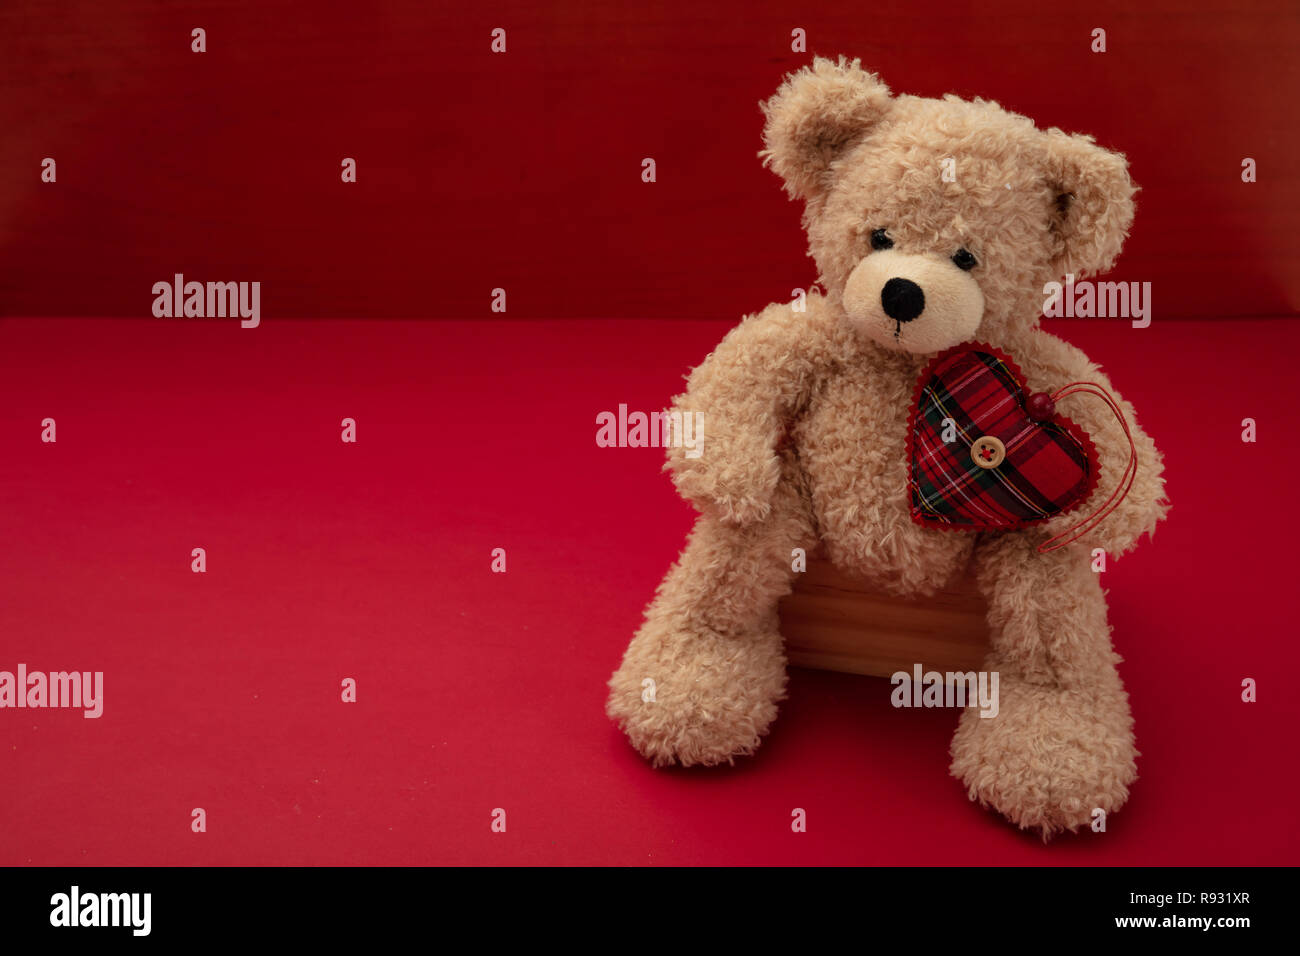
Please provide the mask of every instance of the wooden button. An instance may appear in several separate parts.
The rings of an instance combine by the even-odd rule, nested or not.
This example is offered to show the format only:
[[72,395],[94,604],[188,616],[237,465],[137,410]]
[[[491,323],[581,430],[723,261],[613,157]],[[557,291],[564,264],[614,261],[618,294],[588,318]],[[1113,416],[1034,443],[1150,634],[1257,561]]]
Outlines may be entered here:
[[982,436],[973,443],[971,450],[971,457],[975,464],[984,469],[996,468],[1005,458],[1005,446],[998,438],[991,436]]

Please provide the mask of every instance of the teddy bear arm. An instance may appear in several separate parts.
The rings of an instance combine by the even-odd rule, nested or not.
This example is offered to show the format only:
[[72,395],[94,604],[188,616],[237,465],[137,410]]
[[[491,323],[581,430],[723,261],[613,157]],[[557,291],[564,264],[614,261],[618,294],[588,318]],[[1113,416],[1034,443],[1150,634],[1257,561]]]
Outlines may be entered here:
[[729,521],[745,524],[767,517],[780,475],[778,451],[790,413],[801,404],[817,367],[820,323],[808,321],[788,305],[773,305],[737,325],[690,376],[686,392],[674,399],[673,412],[693,416],[700,439],[696,449],[669,446],[667,467],[679,492],[703,512],[712,512]]
[[[1163,518],[1168,508],[1164,487],[1163,459],[1153,440],[1142,430],[1132,405],[1120,397],[1106,376],[1093,366],[1077,374],[1074,380],[1095,382],[1114,396],[1124,415],[1137,457],[1137,471],[1128,492],[1116,507],[1081,539],[1089,548],[1102,548],[1111,556],[1120,556],[1133,548],[1144,534],[1153,533],[1157,522]],[[1100,474],[1097,487],[1090,498],[1078,511],[1058,520],[1062,530],[1094,512],[1110,499],[1120,482],[1132,452],[1128,437],[1110,409],[1101,401],[1089,395],[1065,397],[1061,410],[1087,431],[1096,448],[1100,462]]]

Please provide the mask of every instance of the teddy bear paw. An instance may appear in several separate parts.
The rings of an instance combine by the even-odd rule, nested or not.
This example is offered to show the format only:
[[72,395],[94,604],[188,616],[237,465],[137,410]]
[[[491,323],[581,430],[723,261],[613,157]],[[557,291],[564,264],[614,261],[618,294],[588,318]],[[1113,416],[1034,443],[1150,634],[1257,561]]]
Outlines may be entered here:
[[996,717],[982,718],[974,708],[964,712],[953,740],[951,772],[967,786],[970,799],[992,807],[1021,828],[1038,830],[1046,841],[1059,832],[1092,824],[1099,816],[1119,809],[1128,797],[1128,789],[1137,776],[1131,716],[1123,689],[1116,687],[1100,693],[1004,682],[1000,709]]
[[627,735],[633,746],[656,767],[677,764],[684,766],[733,763],[735,757],[754,753],[774,719],[786,685],[785,657],[778,632],[734,636],[718,634],[702,627],[686,628],[648,620],[629,646],[623,663],[610,680],[611,693],[605,711]]

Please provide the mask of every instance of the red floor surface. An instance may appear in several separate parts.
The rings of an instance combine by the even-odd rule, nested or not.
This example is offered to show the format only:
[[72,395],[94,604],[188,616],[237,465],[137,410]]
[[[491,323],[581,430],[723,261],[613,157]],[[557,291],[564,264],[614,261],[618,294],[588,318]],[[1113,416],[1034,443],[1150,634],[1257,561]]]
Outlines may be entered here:
[[[104,714],[97,721],[70,710],[7,711],[0,726],[0,864],[978,863],[1151,864],[1295,863],[1297,852],[1295,560],[1290,519],[1262,491],[1286,496],[1300,467],[1293,416],[1276,399],[1289,383],[1300,325],[1288,320],[1121,324],[1062,320],[1049,325],[1102,363],[1165,452],[1173,512],[1156,537],[1106,572],[1116,642],[1137,720],[1141,780],[1105,834],[1083,833],[1045,846],[970,803],[945,766],[955,712],[892,709],[887,681],[796,670],[782,714],[761,752],[730,770],[652,771],[602,714],[606,681],[692,520],[661,471],[658,449],[598,449],[593,438],[599,410],[659,408],[732,322],[488,322],[268,321],[249,331],[232,321],[0,320],[0,670],[104,670]],[[343,417],[358,421],[358,444],[339,441]],[[1259,442],[1240,441],[1242,418],[1258,419]],[[1242,678],[1258,680],[1258,703],[1240,702]],[[506,548],[508,573],[490,573],[490,552]],[[207,549],[207,573],[190,572],[192,548]],[[358,703],[340,702],[340,681],[357,680]],[[57,444],[40,442],[40,421],[57,420]],[[790,832],[794,807],[807,810],[808,833]],[[194,807],[207,811],[207,833],[190,832]],[[490,831],[494,808],[507,811],[506,833]]]

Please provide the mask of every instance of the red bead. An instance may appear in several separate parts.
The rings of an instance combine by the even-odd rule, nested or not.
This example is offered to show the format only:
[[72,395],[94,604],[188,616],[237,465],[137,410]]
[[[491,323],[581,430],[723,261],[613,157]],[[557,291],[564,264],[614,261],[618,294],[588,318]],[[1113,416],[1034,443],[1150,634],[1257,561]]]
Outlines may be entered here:
[[1041,392],[1030,394],[1026,404],[1027,414],[1032,420],[1041,422],[1051,419],[1055,413],[1055,403],[1049,394]]

